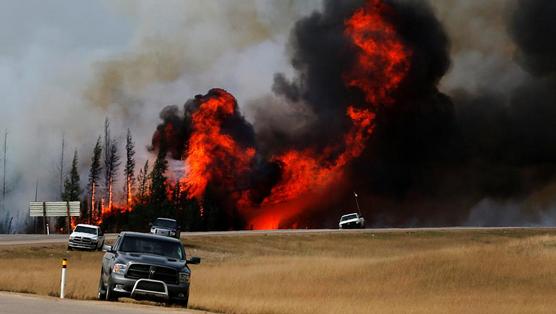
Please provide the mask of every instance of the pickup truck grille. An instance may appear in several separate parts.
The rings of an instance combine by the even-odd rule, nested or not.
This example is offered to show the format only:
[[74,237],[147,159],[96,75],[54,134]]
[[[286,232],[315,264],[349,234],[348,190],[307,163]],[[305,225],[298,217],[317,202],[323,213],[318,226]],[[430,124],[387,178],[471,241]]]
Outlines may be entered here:
[[167,284],[178,284],[178,274],[176,270],[171,268],[159,266],[154,266],[142,264],[132,264],[127,271],[126,276],[127,278],[136,279],[150,279],[163,281]]
[[171,231],[167,230],[156,229],[154,234],[158,235],[169,236]]
[[79,237],[74,237],[71,242],[78,243],[90,244],[93,241],[89,238]]

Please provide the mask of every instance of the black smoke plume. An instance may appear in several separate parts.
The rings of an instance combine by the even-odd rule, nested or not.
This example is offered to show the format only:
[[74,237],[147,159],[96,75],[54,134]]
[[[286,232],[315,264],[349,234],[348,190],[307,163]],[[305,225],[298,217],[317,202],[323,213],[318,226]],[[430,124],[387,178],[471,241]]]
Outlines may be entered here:
[[[449,40],[441,24],[425,1],[386,1],[396,12],[391,17],[397,31],[412,52],[410,73],[396,95],[396,103],[377,111],[376,128],[364,154],[351,165],[351,187],[367,197],[363,200],[367,216],[377,225],[456,225],[468,223],[471,208],[485,198],[505,202],[518,202],[554,181],[556,161],[556,95],[555,72],[556,42],[552,39],[556,33],[556,4],[550,1],[536,0],[518,2],[508,21],[508,30],[518,48],[516,59],[531,75],[528,80],[506,95],[482,93],[471,95],[461,91],[452,91],[450,97],[438,91],[437,85],[449,68]],[[302,102],[311,108],[317,117],[307,134],[288,141],[303,139],[326,142],[345,127],[341,113],[350,100],[356,98],[341,80],[341,74],[353,57],[342,33],[342,24],[364,1],[325,1],[323,10],[297,22],[291,36],[292,63],[298,74],[289,82],[281,73],[275,77],[274,92],[296,103]],[[516,221],[510,223],[541,223],[539,215],[528,222]],[[349,204],[350,199],[346,197],[343,204]],[[342,204],[333,204],[332,208],[339,208]],[[532,215],[524,210],[523,217]],[[497,224],[494,219],[487,224]]]

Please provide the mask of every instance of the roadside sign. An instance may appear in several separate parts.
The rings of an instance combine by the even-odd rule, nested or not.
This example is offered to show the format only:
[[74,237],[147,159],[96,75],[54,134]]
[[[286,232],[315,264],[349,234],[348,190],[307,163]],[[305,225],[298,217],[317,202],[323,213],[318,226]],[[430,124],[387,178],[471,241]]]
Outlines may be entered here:
[[57,202],[30,202],[29,208],[30,216],[33,217],[43,217],[42,222],[43,220],[44,230],[45,234],[49,234],[49,228],[47,222],[47,217],[67,217],[67,227],[68,233],[70,233],[71,217],[80,217],[80,201],[75,201],[67,202],[59,201]]
[[80,216],[80,201],[65,202],[61,202],[30,202],[29,208],[31,217],[63,217],[72,216],[76,217]]

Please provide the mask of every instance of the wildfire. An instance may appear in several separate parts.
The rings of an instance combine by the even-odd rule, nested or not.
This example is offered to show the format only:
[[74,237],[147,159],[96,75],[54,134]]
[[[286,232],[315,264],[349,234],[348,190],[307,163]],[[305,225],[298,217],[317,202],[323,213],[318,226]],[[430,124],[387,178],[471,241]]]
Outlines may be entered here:
[[252,147],[242,147],[230,135],[223,133],[222,126],[224,120],[236,114],[237,108],[236,100],[232,95],[221,89],[213,89],[200,105],[198,109],[192,116],[192,125],[193,131],[188,144],[187,157],[185,161],[188,171],[186,176],[180,181],[191,198],[201,201],[209,182],[214,181],[233,186],[238,178],[250,170],[250,166],[256,150]]
[[[305,197],[309,192],[313,193],[325,190],[341,180],[345,166],[364,151],[366,140],[372,133],[375,114],[371,111],[376,105],[392,103],[391,94],[405,77],[409,69],[410,52],[404,47],[393,26],[383,17],[390,12],[390,8],[379,0],[370,0],[364,7],[357,10],[345,23],[345,34],[353,43],[357,50],[356,61],[352,68],[346,71],[343,78],[346,86],[357,88],[364,92],[369,109],[359,109],[353,106],[349,106],[346,113],[353,124],[344,137],[343,152],[335,157],[339,145],[331,145],[319,153],[309,148],[303,151],[291,150],[274,158],[282,165],[282,180],[273,188],[270,196],[263,201],[261,213],[253,218],[250,222],[255,229],[277,228],[281,221],[289,218],[312,204],[311,202],[296,202],[301,197]],[[279,210],[274,210],[278,204],[283,204]]]
[[323,193],[331,186],[342,181],[344,168],[347,163],[361,154],[364,148],[364,143],[372,131],[372,125],[375,115],[369,111],[348,107],[347,114],[353,124],[350,130],[344,137],[343,152],[334,158],[334,154],[340,149],[335,145],[331,145],[320,153],[310,150],[301,151],[291,150],[275,158],[282,166],[282,180],[271,190],[271,195],[262,202],[260,214],[251,219],[250,224],[256,229],[275,229],[279,227],[280,222],[290,218],[304,209],[314,204],[319,198],[314,196]]
[[74,217],[70,217],[70,227],[71,229],[69,230],[74,230],[77,224],[77,219]]
[[411,52],[404,46],[393,25],[386,20],[385,16],[393,14],[391,8],[379,0],[369,0],[365,6],[357,10],[345,23],[345,33],[359,49],[356,59],[357,64],[344,75],[344,80],[347,86],[358,88],[364,92],[367,101],[374,105],[392,103],[391,92],[396,89],[409,70]]
[[[207,95],[198,98],[186,108],[188,128],[183,134],[176,131],[182,130],[178,121],[164,118],[165,124],[158,128],[152,143],[157,143],[164,137],[173,140],[180,138],[187,141],[185,153],[179,144],[179,156],[183,152],[185,172],[178,182],[180,191],[186,193],[189,198],[198,200],[203,215],[203,201],[209,184],[224,191],[231,208],[236,209],[248,220],[248,227],[256,229],[276,229],[303,211],[314,207],[344,182],[345,167],[354,159],[361,156],[374,129],[375,112],[379,106],[392,104],[395,97],[394,93],[409,72],[412,52],[404,44],[391,21],[395,12],[386,4],[379,0],[369,0],[344,21],[344,35],[351,45],[346,51],[354,52],[351,63],[342,74],[343,83],[348,92],[355,91],[356,96],[337,105],[346,108],[344,117],[346,129],[323,148],[308,146],[302,149],[287,149],[273,156],[267,156],[262,152],[257,152],[255,143],[244,144],[240,141],[241,137],[230,131],[238,121],[245,123],[238,110],[237,102],[232,95],[221,89],[211,89]],[[278,165],[279,173],[278,181],[265,189],[263,194],[250,182],[257,166],[267,164]],[[132,199],[127,195],[127,208]],[[267,195],[261,201],[260,195]]]
[[126,211],[130,212],[133,204],[132,188],[132,185],[130,177],[127,177],[126,180]]

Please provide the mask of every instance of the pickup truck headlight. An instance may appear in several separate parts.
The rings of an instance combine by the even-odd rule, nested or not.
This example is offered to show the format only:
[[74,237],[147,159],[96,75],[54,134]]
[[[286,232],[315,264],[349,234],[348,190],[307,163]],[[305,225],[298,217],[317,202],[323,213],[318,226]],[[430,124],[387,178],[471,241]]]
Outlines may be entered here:
[[117,274],[124,275],[127,269],[127,265],[119,263],[115,263],[113,267],[113,272]]
[[180,284],[189,283],[190,281],[190,273],[186,272],[180,272],[179,275],[179,282]]

